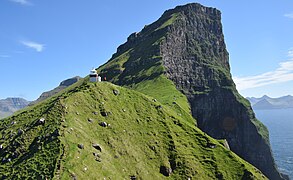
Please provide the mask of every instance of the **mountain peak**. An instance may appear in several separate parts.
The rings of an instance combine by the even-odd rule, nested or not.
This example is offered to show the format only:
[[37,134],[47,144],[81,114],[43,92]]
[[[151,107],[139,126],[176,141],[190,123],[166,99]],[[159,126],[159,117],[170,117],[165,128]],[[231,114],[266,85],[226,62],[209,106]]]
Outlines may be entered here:
[[[191,111],[200,129],[216,139],[226,139],[234,152],[260,169],[270,178],[275,179],[280,179],[280,175],[275,166],[269,143],[268,132],[265,126],[254,117],[249,102],[239,95],[237,91],[230,72],[229,55],[226,49],[222,27],[220,11],[214,8],[205,7],[196,3],[192,3],[182,6],[178,6],[173,9],[166,11],[158,20],[151,24],[144,27],[140,32],[131,34],[127,42],[118,47],[117,51],[106,64],[98,68],[99,74],[106,76],[109,81],[116,84],[129,87],[154,97],[165,104],[172,104],[173,94],[161,93],[154,92],[154,89],[158,90],[162,86],[166,84],[174,84],[177,90],[181,92],[187,97],[189,105],[185,103],[179,105],[187,111]],[[259,157],[265,157],[260,162]],[[249,136],[246,132],[250,132]]]
[[293,96],[289,95],[276,98],[272,98],[268,96],[265,95],[260,98],[253,98],[255,97],[247,98],[251,103],[253,108],[254,109],[256,110],[261,109],[280,109],[289,108],[293,108]]
[[78,76],[76,76],[71,78],[70,78],[62,81],[59,85],[59,86],[53,89],[42,93],[37,100],[31,102],[29,105],[33,105],[46,99],[58,93],[62,90],[81,80],[82,78]]
[[260,98],[265,99],[270,99],[270,97],[266,95],[264,95]]
[[81,79],[81,77],[80,76],[76,76],[65,80],[61,82],[59,86],[66,86],[67,87],[75,83]]
[[[182,12],[186,13],[188,15],[194,15],[194,13],[199,14],[208,14],[206,15],[217,17],[217,18],[221,16],[221,12],[215,8],[209,7],[204,6],[198,3],[189,3],[189,4],[177,6],[173,9],[168,10],[164,12],[163,16],[168,14],[168,15],[173,13]],[[193,14],[190,14],[191,13]]]
[[27,106],[30,102],[24,99],[25,98],[12,97],[8,97],[10,98],[2,99],[0,101],[0,118],[3,118],[13,114],[14,112]]

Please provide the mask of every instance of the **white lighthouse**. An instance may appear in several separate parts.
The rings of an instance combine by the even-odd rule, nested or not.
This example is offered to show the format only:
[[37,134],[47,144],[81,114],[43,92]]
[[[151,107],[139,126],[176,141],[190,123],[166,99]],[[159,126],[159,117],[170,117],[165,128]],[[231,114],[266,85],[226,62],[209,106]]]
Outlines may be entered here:
[[90,78],[90,82],[97,82],[98,78],[98,75],[96,70],[94,69],[93,68],[90,72],[90,76],[89,74]]

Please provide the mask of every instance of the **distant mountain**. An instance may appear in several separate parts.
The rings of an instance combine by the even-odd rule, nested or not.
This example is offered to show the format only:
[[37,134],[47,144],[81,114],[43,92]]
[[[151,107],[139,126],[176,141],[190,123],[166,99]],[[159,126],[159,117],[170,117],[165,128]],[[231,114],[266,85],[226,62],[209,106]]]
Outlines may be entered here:
[[67,79],[61,82],[58,87],[57,87],[52,90],[45,92],[42,93],[38,99],[30,103],[29,105],[33,105],[50,97],[56,94],[67,87],[75,83],[81,79],[81,77],[77,76],[75,76],[75,77]]
[[259,98],[251,97],[247,97],[247,98],[251,103],[253,109],[276,109],[289,108],[293,108],[293,96],[290,95],[277,98],[272,98],[266,95],[263,95],[265,96]]
[[27,106],[30,102],[22,98],[8,98],[4,99],[1,99],[0,102],[0,118],[3,118],[13,114],[14,112]]
[[15,112],[19,110],[24,108],[29,105],[33,105],[50,97],[56,94],[67,87],[75,83],[81,79],[81,77],[77,76],[76,77],[70,78],[65,80],[60,83],[58,87],[57,87],[52,90],[42,93],[38,99],[34,101],[28,101],[22,98],[17,98],[17,97],[2,99],[0,101],[0,119],[7,117],[11,115]]

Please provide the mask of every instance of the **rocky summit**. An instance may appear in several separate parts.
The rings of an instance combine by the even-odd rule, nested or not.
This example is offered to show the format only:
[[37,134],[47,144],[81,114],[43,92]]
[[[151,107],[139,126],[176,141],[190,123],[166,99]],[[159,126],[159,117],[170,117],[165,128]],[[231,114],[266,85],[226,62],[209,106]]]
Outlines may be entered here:
[[173,82],[177,89],[186,96],[191,107],[192,115],[196,120],[199,128],[213,137],[217,139],[226,139],[232,151],[258,168],[271,179],[282,179],[282,178],[275,165],[270,146],[268,130],[261,122],[256,119],[249,102],[238,93],[230,73],[229,56],[226,47],[222,30],[221,18],[221,14],[219,10],[212,8],[205,7],[199,4],[190,4],[183,6],[179,6],[174,9],[166,11],[159,20],[150,25],[146,26],[141,32],[132,34],[128,37],[127,42],[119,47],[116,53],[108,63],[100,68],[100,72],[110,78],[112,82],[120,85],[127,86],[153,96],[157,86],[152,82],[165,77]]
[[222,32],[220,12],[213,8],[209,8],[196,4],[187,4],[165,12],[157,21],[144,27],[141,32],[131,34],[123,45],[119,46],[116,52],[108,62],[97,69],[98,74],[110,82],[90,82],[88,77],[84,78],[45,100],[26,108],[10,117],[0,121],[0,179],[205,179],[283,179],[275,166],[269,143],[267,129],[255,117],[249,103],[238,94],[230,74],[228,57]]

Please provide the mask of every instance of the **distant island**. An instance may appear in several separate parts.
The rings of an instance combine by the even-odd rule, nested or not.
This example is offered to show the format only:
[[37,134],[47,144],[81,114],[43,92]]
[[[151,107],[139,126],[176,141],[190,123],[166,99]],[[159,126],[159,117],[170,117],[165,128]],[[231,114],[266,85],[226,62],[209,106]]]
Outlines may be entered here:
[[289,108],[293,108],[293,96],[290,95],[284,96],[277,98],[272,98],[266,95],[263,96],[259,98],[251,97],[247,97],[251,104],[253,109],[257,110],[266,109],[280,109]]

